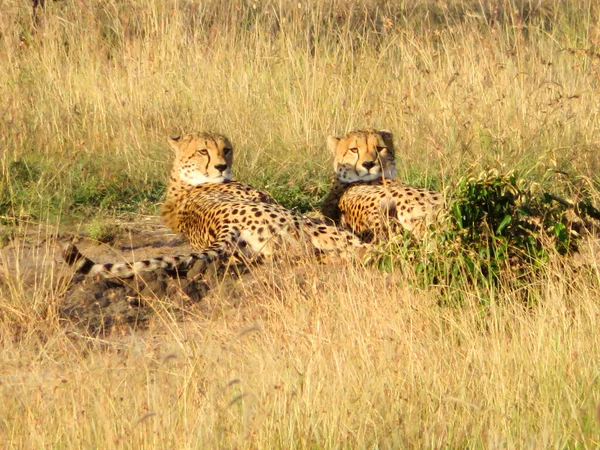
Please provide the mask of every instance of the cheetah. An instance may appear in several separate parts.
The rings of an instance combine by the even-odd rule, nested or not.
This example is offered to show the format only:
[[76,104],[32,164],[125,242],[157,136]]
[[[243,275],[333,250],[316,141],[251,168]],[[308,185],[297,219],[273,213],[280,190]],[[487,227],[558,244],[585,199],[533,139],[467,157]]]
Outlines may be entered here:
[[324,216],[335,223],[350,230],[366,242],[371,242],[405,230],[409,232],[415,240],[420,240],[429,224],[435,220],[443,202],[441,194],[425,189],[407,186],[396,180],[396,169],[393,136],[388,130],[355,130],[340,138],[329,135],[326,144],[334,156],[334,179],[331,187],[322,204],[321,211]]
[[81,254],[73,244],[63,245],[63,257],[79,273],[89,275],[114,276],[125,278],[140,272],[163,268],[169,270],[185,271],[198,261],[207,264],[217,261],[222,263],[232,257],[242,261],[249,261],[289,254],[293,255],[305,249],[315,253],[334,252],[345,258],[364,251],[369,247],[350,233],[318,220],[297,215],[274,202],[270,196],[251,187],[232,180],[233,148],[228,139],[220,134],[203,132],[188,134],[182,137],[169,137],[169,143],[176,153],[170,177],[166,199],[161,212],[162,218],[171,229],[185,236],[197,253],[168,257],[161,257],[125,264],[98,264]]

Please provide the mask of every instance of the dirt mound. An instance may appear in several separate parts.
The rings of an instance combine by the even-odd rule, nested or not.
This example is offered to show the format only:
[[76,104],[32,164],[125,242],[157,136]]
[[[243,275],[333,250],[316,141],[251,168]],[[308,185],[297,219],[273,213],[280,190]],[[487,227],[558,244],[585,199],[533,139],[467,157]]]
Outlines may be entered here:
[[177,277],[163,270],[151,271],[126,280],[114,279],[87,278],[82,276],[75,276],[59,308],[60,317],[67,320],[88,333],[94,335],[104,334],[115,329],[130,328],[135,329],[146,326],[149,319],[157,312],[162,311],[181,319],[189,309],[200,302],[210,290],[205,281],[184,277]]

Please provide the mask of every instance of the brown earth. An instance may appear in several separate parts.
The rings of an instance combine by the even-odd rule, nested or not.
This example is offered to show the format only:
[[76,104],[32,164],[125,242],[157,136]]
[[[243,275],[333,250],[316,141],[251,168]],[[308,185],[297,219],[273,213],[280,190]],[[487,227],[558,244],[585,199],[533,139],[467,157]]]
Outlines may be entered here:
[[182,237],[174,234],[155,217],[123,222],[114,224],[122,231],[110,245],[95,242],[74,227],[65,230],[46,225],[31,225],[22,227],[16,232],[5,228],[0,230],[3,235],[9,235],[0,251],[0,298],[15,295],[31,298],[55,293],[59,299],[56,304],[57,314],[65,323],[93,335],[105,334],[110,331],[145,327],[158,311],[182,320],[188,315],[211,315],[211,308],[206,298],[212,286],[229,284],[233,294],[241,277],[245,277],[244,285],[252,284],[252,277],[239,267],[211,268],[201,275],[194,266],[186,275],[178,276],[159,270],[138,275],[130,279],[104,279],[100,277],[85,277],[77,274],[64,262],[58,245],[71,239],[84,254],[96,262],[119,262],[139,260],[151,257],[189,253],[192,249]]
[[[231,264],[224,267],[211,267],[201,273],[194,266],[188,273],[179,276],[159,270],[138,275],[130,279],[104,279],[100,277],[85,277],[74,273],[61,256],[60,244],[72,240],[85,255],[96,262],[110,262],[115,263],[139,260],[157,256],[185,254],[193,250],[182,236],[174,234],[156,217],[136,217],[115,223],[120,231],[117,238],[109,245],[92,240],[87,233],[76,226],[58,228],[45,224],[30,224],[15,231],[0,228],[0,234],[11,236],[0,250],[0,298],[9,298],[17,296],[25,301],[51,297],[50,303],[65,326],[73,327],[77,332],[97,336],[116,331],[123,333],[129,330],[146,328],[152,320],[168,317],[181,321],[191,318],[195,320],[208,320],[216,314],[228,314],[233,308],[236,314],[245,314],[244,306],[240,307],[244,300],[264,296],[264,291],[279,292],[278,286],[292,279],[297,284],[309,283],[304,279],[305,271],[300,263],[277,259],[277,264],[267,263],[249,269],[243,266]],[[328,272],[341,270],[340,261],[330,260],[324,271],[322,282],[327,282]]]

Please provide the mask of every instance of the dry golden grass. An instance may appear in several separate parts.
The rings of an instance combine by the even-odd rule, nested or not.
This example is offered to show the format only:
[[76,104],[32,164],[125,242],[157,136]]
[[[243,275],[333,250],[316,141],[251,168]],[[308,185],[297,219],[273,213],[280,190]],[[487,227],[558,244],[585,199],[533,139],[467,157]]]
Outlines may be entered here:
[[[326,135],[369,126],[390,128],[395,134],[401,178],[442,188],[458,176],[489,166],[502,170],[518,168],[543,182],[547,170],[558,170],[599,182],[600,9],[595,1],[527,2],[418,1],[408,6],[382,1],[315,0],[308,2],[275,2],[51,1],[34,22],[29,3],[6,0],[0,18],[0,218],[22,233],[23,220],[81,214],[84,207],[108,216],[114,210],[152,211],[161,196],[170,155],[164,142],[167,133],[210,128],[227,134],[237,146],[237,178],[275,190],[288,203],[317,200],[329,176],[330,162],[324,146]],[[530,288],[536,301],[525,309],[518,292],[502,287],[485,294],[491,303],[481,304],[475,288],[463,291],[463,307],[441,307],[437,288],[415,289],[411,272],[384,274],[372,268],[313,266],[261,268],[254,283],[216,286],[206,301],[210,308],[197,310],[186,323],[178,323],[159,310],[149,330],[97,339],[74,335],[62,326],[55,311],[65,284],[55,278],[49,240],[40,247],[17,246],[17,259],[0,258],[0,441],[5,448],[75,447],[100,448],[298,447],[302,448],[377,447],[594,448],[600,446],[599,276],[597,254],[578,272],[557,263],[548,265]],[[42,230],[29,243],[48,237]]]
[[[462,2],[417,2],[412,9],[385,2],[364,1],[365,9],[340,0],[287,3],[230,4],[182,2],[173,7],[158,0],[121,3],[110,1],[80,3],[68,0],[50,3],[35,26],[26,2],[6,1],[0,25],[2,39],[0,76],[2,156],[2,214],[20,215],[22,206],[42,219],[47,210],[59,216],[71,207],[97,206],[121,209],[151,208],[161,195],[170,154],[164,143],[166,134],[196,129],[215,129],[229,135],[237,147],[237,178],[262,186],[290,184],[322,187],[329,177],[329,158],[324,143],[327,135],[365,126],[386,127],[395,132],[400,162],[400,175],[408,181],[441,186],[456,175],[490,165],[500,169],[517,168],[542,172],[549,167],[586,174],[598,173],[597,110],[600,35],[598,7],[591,1],[489,4]],[[20,173],[19,179],[10,178],[10,171]]]
[[526,309],[507,292],[497,292],[491,305],[480,307],[476,298],[456,309],[437,306],[435,290],[419,291],[406,287],[406,275],[386,275],[372,270],[307,265],[292,271],[288,268],[259,269],[256,282],[214,290],[209,299],[211,314],[192,317],[185,323],[173,323],[165,314],[155,320],[148,331],[95,340],[66,334],[51,317],[40,318],[15,340],[3,325],[2,360],[2,436],[6,443],[19,448],[51,446],[75,447],[172,448],[224,447],[476,447],[543,448],[561,446],[596,447],[599,442],[597,410],[600,403],[598,370],[600,305],[597,300],[598,281],[550,267],[536,289],[538,305]]

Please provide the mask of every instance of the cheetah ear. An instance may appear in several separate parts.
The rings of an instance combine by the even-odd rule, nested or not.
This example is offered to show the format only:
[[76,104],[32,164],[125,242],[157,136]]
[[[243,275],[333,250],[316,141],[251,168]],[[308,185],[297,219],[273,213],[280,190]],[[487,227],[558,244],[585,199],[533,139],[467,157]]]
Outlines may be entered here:
[[380,130],[379,133],[384,140],[391,140],[393,139],[393,135],[392,132],[386,129],[382,129],[384,130]]
[[341,139],[330,135],[327,139],[327,146],[331,153],[335,154],[337,149],[337,146]]
[[168,137],[168,141],[172,149],[176,151],[176,153],[179,149],[179,146],[182,141],[182,136],[176,135],[169,135]]
[[391,131],[387,130],[383,129],[385,130],[381,130],[378,132],[388,147],[393,149],[394,145],[393,144],[393,135]]

